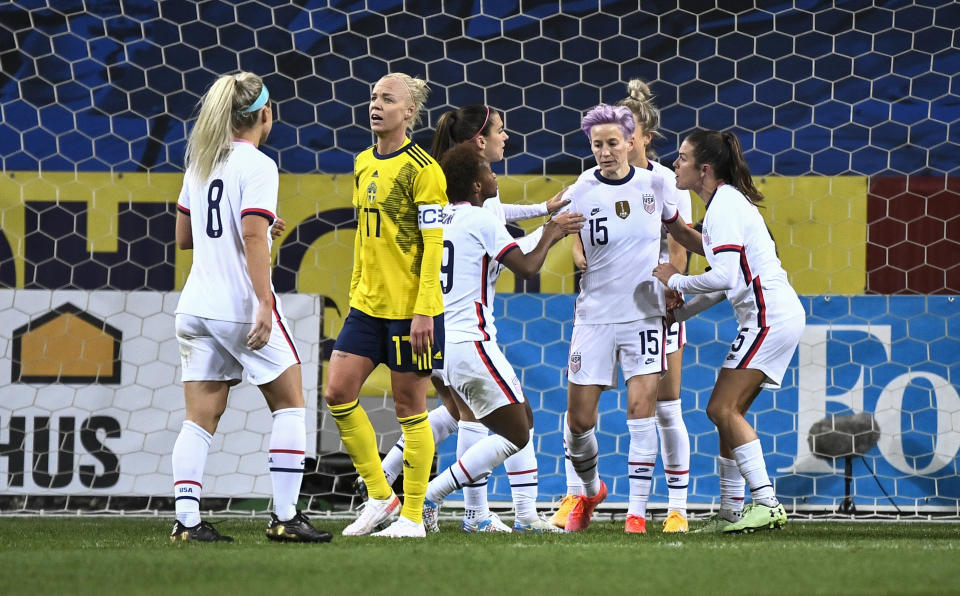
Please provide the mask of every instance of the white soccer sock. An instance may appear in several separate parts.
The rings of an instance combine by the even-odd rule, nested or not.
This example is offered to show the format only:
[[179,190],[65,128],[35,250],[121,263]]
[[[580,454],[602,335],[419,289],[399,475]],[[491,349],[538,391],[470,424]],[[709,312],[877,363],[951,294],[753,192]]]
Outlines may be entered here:
[[[439,445],[457,429],[457,421],[450,415],[448,410],[442,404],[428,413],[428,419],[433,433],[435,445]],[[403,451],[405,442],[403,434],[382,460],[381,464],[388,484],[393,484],[402,471]]]
[[305,408],[286,408],[273,411],[273,423],[269,447],[269,466],[273,489],[274,512],[281,521],[289,520],[295,516],[304,471],[306,435],[305,430]]
[[[463,487],[464,503],[465,508],[464,519],[473,522],[485,521],[489,516],[489,512],[487,488],[487,478],[478,481]],[[475,444],[488,436],[488,429],[482,423],[476,422],[460,421],[458,425],[457,444],[457,457],[460,458]]]
[[630,435],[628,464],[629,496],[628,515],[645,516],[651,488],[652,478],[657,452],[657,435],[655,417],[626,420]]
[[538,493],[538,467],[534,443],[534,432],[531,428],[527,445],[518,452],[507,458],[504,462],[510,484],[512,498],[514,505],[516,521],[523,524],[530,524],[538,520],[536,505]]
[[[583,487],[582,482],[577,474],[572,462],[571,457],[566,438],[566,433],[564,433],[563,441],[564,453],[564,465],[566,481],[566,494],[579,496],[583,491]],[[563,419],[564,428],[567,428],[567,415],[565,411]]]
[[196,526],[201,520],[199,510],[203,475],[206,461],[212,439],[212,435],[192,421],[185,420],[172,451],[172,464],[176,518],[186,527]]
[[740,517],[744,504],[744,497],[745,481],[735,460],[718,456],[718,463],[721,493],[721,515],[729,521],[737,521]]
[[475,484],[478,480],[485,479],[496,467],[500,465],[510,456],[519,451],[518,447],[500,435],[491,434],[475,444],[455,463],[431,480],[427,489],[426,498],[434,502],[440,502],[451,493],[469,484]]
[[568,425],[564,425],[564,438],[570,453],[570,462],[582,484],[583,494],[589,497],[596,496],[600,490],[600,480],[597,467],[598,463],[598,444],[594,427],[581,434],[573,434]]
[[740,472],[750,489],[754,502],[771,507],[776,506],[779,502],[776,497],[773,486],[768,476],[759,439],[751,441],[732,450]]
[[668,511],[677,511],[686,518],[686,509],[689,478],[690,452],[689,435],[682,416],[682,408],[680,399],[665,401],[658,401],[656,405],[656,422],[661,445],[661,454],[669,495]]

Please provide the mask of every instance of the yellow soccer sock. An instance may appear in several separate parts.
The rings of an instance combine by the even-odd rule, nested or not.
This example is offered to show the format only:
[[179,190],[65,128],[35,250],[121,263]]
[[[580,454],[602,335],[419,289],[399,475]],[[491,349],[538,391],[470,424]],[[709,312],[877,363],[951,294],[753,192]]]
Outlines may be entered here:
[[346,404],[328,406],[339,430],[342,441],[358,473],[364,480],[370,497],[376,499],[388,499],[392,490],[386,479],[382,469],[374,430],[364,410],[359,404],[359,398]]
[[422,509],[433,461],[435,449],[433,434],[426,412],[409,417],[397,418],[401,426],[405,441],[403,456],[403,476],[404,500],[401,515],[412,521],[422,522]]

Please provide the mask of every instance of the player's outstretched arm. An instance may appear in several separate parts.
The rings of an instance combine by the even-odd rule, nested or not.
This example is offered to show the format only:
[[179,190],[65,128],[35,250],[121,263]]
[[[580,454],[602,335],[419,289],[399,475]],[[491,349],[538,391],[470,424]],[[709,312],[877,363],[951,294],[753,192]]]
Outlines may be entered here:
[[673,238],[688,250],[700,255],[705,255],[700,232],[699,232],[688,225],[678,213],[675,218],[669,222],[664,221],[664,223]]
[[554,244],[568,234],[578,233],[586,219],[580,213],[566,212],[552,218],[543,228],[543,234],[536,247],[530,252],[525,254],[519,250],[511,250],[501,260],[502,264],[522,278],[529,278],[538,272],[542,266],[549,250]]

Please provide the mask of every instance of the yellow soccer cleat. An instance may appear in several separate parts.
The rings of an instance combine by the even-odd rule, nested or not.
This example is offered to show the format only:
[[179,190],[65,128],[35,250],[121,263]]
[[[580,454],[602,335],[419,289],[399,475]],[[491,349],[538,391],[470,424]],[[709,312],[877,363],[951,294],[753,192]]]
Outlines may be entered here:
[[665,521],[664,519],[662,533],[687,533],[689,529],[688,520],[677,511],[671,511]]
[[559,528],[565,528],[570,511],[575,507],[579,499],[579,495],[566,495],[561,501],[558,509],[549,520],[551,524]]

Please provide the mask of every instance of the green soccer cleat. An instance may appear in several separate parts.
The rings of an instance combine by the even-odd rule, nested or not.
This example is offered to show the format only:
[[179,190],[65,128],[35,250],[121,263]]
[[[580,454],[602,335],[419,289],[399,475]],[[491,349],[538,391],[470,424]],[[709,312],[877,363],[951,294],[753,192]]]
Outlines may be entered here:
[[701,525],[697,528],[691,531],[691,533],[722,533],[726,528],[734,523],[726,519],[718,513],[709,518]]
[[748,533],[764,529],[780,529],[786,524],[787,516],[782,504],[778,504],[774,507],[754,503],[745,507],[741,519],[724,528],[721,532],[728,533]]

